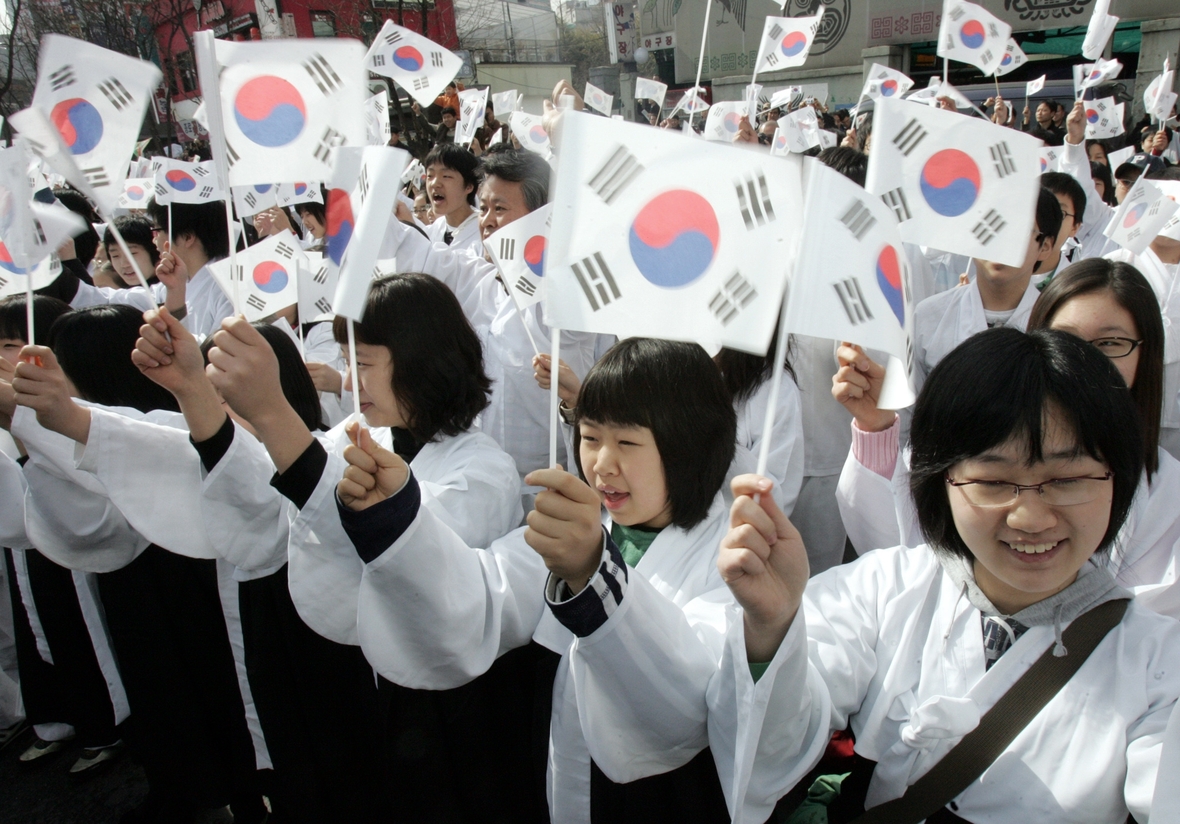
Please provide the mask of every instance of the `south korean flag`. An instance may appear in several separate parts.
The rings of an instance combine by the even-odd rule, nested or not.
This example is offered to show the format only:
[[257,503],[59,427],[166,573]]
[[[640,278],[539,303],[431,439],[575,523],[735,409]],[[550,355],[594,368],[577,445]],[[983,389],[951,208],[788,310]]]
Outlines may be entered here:
[[[896,360],[904,377],[913,373],[913,306],[909,267],[895,215],[885,204],[842,175],[809,158],[806,170],[808,179],[802,242],[788,293],[786,324],[788,332],[847,341],[889,353],[891,369]],[[895,409],[906,407],[914,400],[911,386],[905,379],[895,381],[891,397],[882,400],[880,408]],[[841,263],[837,268],[831,265],[832,249],[840,249]]]
[[298,240],[288,229],[236,253],[234,265],[229,257],[209,264],[209,270],[226,294],[235,294],[235,287],[242,300],[241,309],[247,321],[253,323],[272,315],[280,310],[296,304],[298,300],[298,271],[300,266],[306,266],[307,262]]
[[614,97],[591,83],[587,82],[585,87],[584,102],[586,105],[604,115],[610,116],[613,109],[613,103]]
[[129,178],[124,181],[123,192],[118,201],[118,208],[132,210],[145,210],[153,195],[154,180],[150,178]]
[[[5,252],[0,257],[0,266],[8,266],[11,274],[26,272],[42,262],[67,240],[86,231],[86,222],[79,216],[59,203],[47,204],[31,199],[28,157],[23,147],[19,145],[12,148],[0,150],[0,236],[5,242]],[[35,185],[40,188],[44,181],[38,181]]]
[[1060,171],[1060,164],[1063,154],[1063,149],[1060,147],[1046,146],[1041,148],[1039,153],[1040,159],[1040,173],[1053,172]]
[[635,96],[636,99],[644,99],[654,101],[661,110],[662,110],[668,87],[667,84],[654,80],[641,77],[636,77]]
[[331,267],[322,253],[312,252],[305,252],[306,264],[300,266],[298,273],[298,309],[300,319],[304,322],[310,322],[334,319],[333,303],[339,272]]
[[704,89],[698,86],[688,89],[673,109],[672,114],[681,111],[691,114],[697,114],[705,112],[710,108],[710,104],[704,99]]
[[517,90],[514,89],[492,94],[491,97],[493,108],[493,113],[496,118],[506,117],[512,113],[516,108],[518,96]]
[[457,75],[463,65],[462,59],[438,44],[421,35],[387,20],[364,58],[364,65],[369,71],[392,79],[424,107],[430,105],[434,100]]
[[1003,126],[906,101],[881,100],[875,113],[873,149],[869,159],[866,189],[884,200],[899,219],[901,236],[907,242],[1014,266],[1023,265],[1035,220],[1035,211],[1040,185],[1038,175],[1041,141]]
[[1135,254],[1142,254],[1165,226],[1169,223],[1178,210],[1178,205],[1167,194],[1151,181],[1141,176],[1136,182],[1105,228],[1104,235]]
[[824,12],[824,6],[820,5],[815,15],[806,17],[780,17],[768,16],[765,21],[764,30],[758,55],[755,65],[755,74],[763,72],[800,66],[806,62],[813,41]]
[[1009,38],[1004,55],[995,71],[995,76],[999,77],[1008,74],[1028,62],[1027,56],[1013,38]]
[[12,125],[27,136],[34,150],[64,177],[94,199],[101,210],[116,208],[152,91],[163,78],[156,65],[65,36],[50,34],[42,39],[36,87],[31,108],[39,110],[52,126],[52,136],[43,133],[38,122],[26,131],[22,126],[29,118],[13,115]]
[[554,220],[545,269],[545,311],[547,321],[556,328],[699,342],[709,350],[722,345],[754,353],[765,353],[775,326],[786,273],[786,265],[768,265],[767,261],[788,261],[794,254],[803,218],[799,162],[731,146],[683,139],[678,133],[576,113],[566,113],[571,118],[559,157],[553,201]]
[[1083,92],[1088,89],[1102,84],[1118,77],[1123,67],[1120,61],[1115,59],[1107,60],[1099,58],[1095,64],[1083,66],[1080,80],[1074,83],[1079,92]]
[[229,186],[239,186],[300,179],[323,180],[331,175],[334,151],[340,147],[366,145],[365,100],[369,96],[362,61],[363,45],[355,41],[322,38],[314,40],[289,40],[239,43],[219,40],[215,41],[216,61],[221,68],[219,87]]
[[160,163],[155,164],[155,177],[153,182],[153,189],[156,200],[159,204],[180,203],[203,203],[215,200],[225,200],[225,192],[219,181],[212,161],[194,163],[178,160],[159,158]]
[[709,110],[706,121],[704,135],[707,140],[731,143],[740,130],[743,121],[747,118],[748,106],[745,102],[727,101],[714,104]]
[[985,75],[992,75],[999,67],[1006,53],[1007,44],[1011,35],[1011,27],[979,5],[961,0],[945,0],[938,39],[937,52],[938,56],[974,65]]
[[252,185],[237,187],[230,187],[235,211],[239,218],[248,217],[278,205],[278,185],[270,183],[261,183]]
[[[36,290],[45,288],[53,284],[62,273],[62,265],[56,254],[50,255],[36,263],[26,267],[17,266],[12,260],[12,254],[4,242],[0,240],[0,299],[15,295],[24,295],[29,288]],[[31,278],[31,288],[29,283]]]
[[286,208],[301,203],[323,203],[322,189],[319,182],[295,182],[278,184],[276,191],[276,201],[278,206]]
[[1085,114],[1086,120],[1085,135],[1087,139],[1104,139],[1114,137],[1124,133],[1124,104],[1115,102],[1113,97],[1085,101]]
[[1174,73],[1170,66],[1169,60],[1165,58],[1162,72],[1150,82],[1144,92],[1143,97],[1146,114],[1158,121],[1165,121],[1171,116],[1172,110],[1177,98],[1177,94],[1171,91],[1174,80]]
[[510,120],[510,127],[513,135],[523,148],[546,157],[551,153],[551,147],[549,137],[542,123],[542,117],[528,114],[521,111],[512,112]]
[[871,66],[864,88],[861,93],[861,97],[876,100],[882,98],[899,98],[905,95],[914,85],[914,81],[901,72],[879,64],[875,63]]
[[484,124],[486,112],[488,88],[482,89],[465,89],[459,93],[460,118],[456,132],[456,142],[461,145],[470,146],[475,137],[476,131]]
[[484,240],[485,248],[500,272],[502,281],[508,289],[520,311],[541,301],[543,296],[546,255],[553,205],[547,204],[497,231]]
[[802,154],[814,147],[821,145],[821,132],[815,110],[808,105],[779,119],[775,137],[772,142],[771,153],[777,156],[785,156],[791,152]]
[[387,145],[392,135],[392,128],[389,117],[389,104],[388,93],[387,89],[381,89],[378,93],[367,99],[365,106],[365,114],[366,130],[368,145]]

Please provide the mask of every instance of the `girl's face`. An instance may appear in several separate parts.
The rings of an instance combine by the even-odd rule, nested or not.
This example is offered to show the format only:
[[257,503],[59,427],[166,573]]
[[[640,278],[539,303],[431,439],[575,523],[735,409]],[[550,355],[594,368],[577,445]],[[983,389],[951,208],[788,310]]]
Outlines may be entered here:
[[619,426],[583,421],[579,425],[581,443],[579,453],[582,468],[588,483],[595,488],[615,523],[625,526],[664,527],[671,523],[671,504],[669,500],[662,461],[653,434],[649,428],[640,426]]
[[1101,200],[1105,198],[1105,183],[1103,179],[1095,177],[1091,179],[1095,189]]
[[[1077,573],[1098,547],[1109,523],[1114,484],[1110,480],[1098,483],[1098,497],[1087,503],[1070,506],[1048,506],[1036,490],[1022,490],[1015,503],[1005,507],[983,508],[969,504],[962,488],[946,485],[956,529],[974,557],[974,574],[979,587],[1002,612],[1009,615],[1062,591],[1076,579]],[[1014,440],[952,467],[947,474],[952,481],[1000,481],[1024,485],[1037,484],[1055,479],[1103,476],[1108,469],[1100,462],[1079,451],[1072,432],[1050,419],[1044,428],[1043,461],[1028,466],[1025,445]]]
[[[1126,344],[1103,339],[1118,338],[1139,340],[1139,332],[1131,313],[1119,303],[1109,289],[1076,296],[1064,303],[1055,314],[1050,324],[1051,328],[1067,332],[1095,344],[1106,355],[1111,348]],[[1129,388],[1134,386],[1140,351],[1137,346],[1128,356],[1110,359]]]
[[326,228],[311,212],[303,211],[298,213],[305,228],[315,239],[319,240],[323,238],[326,232]]
[[21,349],[26,345],[24,341],[20,339],[10,338],[0,338],[0,357],[15,367],[18,362]]
[[[109,259],[114,272],[128,285],[138,285],[139,283],[132,264],[118,245],[111,245],[108,250]],[[133,243],[128,243],[128,249],[146,279],[152,278],[155,272],[155,268],[147,251],[143,246]]]
[[1089,161],[1100,163],[1104,165],[1108,165],[1108,161],[1106,153],[1101,144],[1094,143],[1090,146],[1088,150]]
[[[371,427],[406,427],[406,418],[392,388],[393,361],[390,350],[384,346],[358,343],[356,347],[358,379],[361,385],[359,396],[361,413]],[[349,369],[345,374],[343,389],[353,391],[351,373]],[[348,354],[346,347],[342,353],[347,364]]]

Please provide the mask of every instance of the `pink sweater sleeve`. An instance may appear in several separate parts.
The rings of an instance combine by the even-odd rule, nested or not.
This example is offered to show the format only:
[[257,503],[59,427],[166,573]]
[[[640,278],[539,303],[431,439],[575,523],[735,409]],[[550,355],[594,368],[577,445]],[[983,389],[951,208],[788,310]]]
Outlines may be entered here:
[[855,419],[852,423],[852,453],[856,460],[868,469],[887,479],[891,479],[895,469],[899,451],[900,419],[895,417],[893,424],[885,430],[878,432],[866,432],[857,427]]

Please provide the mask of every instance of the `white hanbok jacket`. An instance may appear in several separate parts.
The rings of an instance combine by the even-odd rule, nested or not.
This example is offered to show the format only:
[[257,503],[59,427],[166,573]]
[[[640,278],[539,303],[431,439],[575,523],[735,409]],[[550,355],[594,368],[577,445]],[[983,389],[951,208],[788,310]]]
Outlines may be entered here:
[[[222,320],[234,314],[232,303],[219,286],[206,265],[190,278],[186,287],[186,315],[180,322],[195,336],[202,339],[218,330]],[[163,304],[166,298],[166,287],[161,283],[152,284],[150,295],[140,286],[124,289],[102,288],[79,282],[77,293],[70,304],[75,309],[104,304],[126,304],[145,312]]]
[[[1104,231],[1116,209],[1108,205],[1099,195],[1094,185],[1090,170],[1090,161],[1084,144],[1072,144],[1066,141],[1063,146],[1063,152],[1060,164],[1061,171],[1072,176],[1081,185],[1086,196],[1086,206],[1076,238],[1081,248],[1076,260],[1104,256],[1119,249],[1118,244],[1106,237]],[[1110,169],[1112,177],[1116,170]]]
[[[774,482],[773,495],[780,508],[789,516],[792,512],[802,484],[805,464],[805,449],[801,400],[799,388],[787,373],[782,378],[776,406],[766,473]],[[771,397],[772,381],[769,377],[747,399],[733,402],[737,418],[736,448],[735,455],[721,489],[727,503],[732,503],[730,481],[738,475],[755,472],[762,443],[767,408]]]

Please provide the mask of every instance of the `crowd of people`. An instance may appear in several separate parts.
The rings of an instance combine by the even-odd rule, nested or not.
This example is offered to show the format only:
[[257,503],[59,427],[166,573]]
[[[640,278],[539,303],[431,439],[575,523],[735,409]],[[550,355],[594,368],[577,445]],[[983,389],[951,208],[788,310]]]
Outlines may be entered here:
[[[522,148],[491,110],[470,148],[454,143],[455,104],[442,105],[420,178],[404,185],[383,244],[397,271],[374,278],[355,335],[355,386],[345,319],[308,321],[293,306],[254,324],[237,315],[208,268],[230,252],[225,203],[151,205],[114,221],[149,285],[144,291],[112,230],[85,232],[58,250],[63,273],[35,296],[0,300],[0,527],[10,603],[0,602],[0,709],[0,742],[21,741],[23,762],[41,762],[76,742],[75,774],[130,756],[143,766],[151,792],[123,821],[179,823],[228,804],[236,822],[573,822],[1128,821],[1180,821],[1175,779],[1180,761],[1180,462],[1180,237],[1162,233],[1139,255],[1116,246],[1102,232],[1136,178],[1180,181],[1163,125],[1113,174],[1104,164],[1116,146],[1087,140],[1081,102],[1055,120],[1046,102],[1035,111],[1037,135],[1061,134],[1061,170],[1043,174],[1026,256],[1018,267],[910,245],[917,402],[910,411],[878,408],[886,369],[854,343],[799,335],[764,356],[679,342],[563,331],[556,365],[543,303],[519,310],[483,249],[484,238],[548,203],[552,170],[545,157]],[[828,117],[844,144],[808,154],[863,187],[872,146],[872,118],[839,111]],[[291,230],[308,250],[322,250],[329,218],[319,201],[257,213],[238,244]],[[763,151],[778,112],[762,112],[737,135],[744,151]],[[557,153],[561,98],[578,95],[563,81],[545,109]],[[97,224],[86,198],[63,187],[52,197]],[[558,466],[549,465],[549,427],[561,426]],[[763,439],[770,439],[766,472],[755,474]],[[556,381],[561,424],[548,413]],[[1001,99],[992,118],[1013,120]]]

